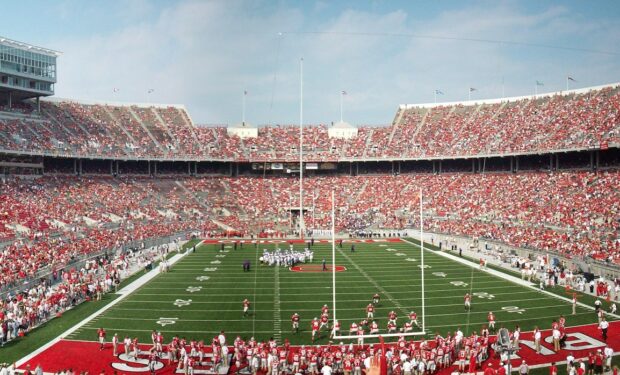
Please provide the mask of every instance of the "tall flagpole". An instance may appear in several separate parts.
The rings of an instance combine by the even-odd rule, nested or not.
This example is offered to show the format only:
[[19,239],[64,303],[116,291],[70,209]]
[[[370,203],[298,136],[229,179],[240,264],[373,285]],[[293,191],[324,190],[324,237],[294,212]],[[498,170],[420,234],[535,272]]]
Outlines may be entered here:
[[334,189],[332,189],[332,214],[331,212],[332,230],[332,282],[333,298],[332,305],[333,303],[334,319],[334,324],[337,320],[336,313],[337,312],[336,305],[336,274],[335,269],[336,271],[335,256],[336,249],[335,242],[335,196]]
[[425,280],[425,272],[424,253],[423,230],[423,206],[422,187],[420,187],[420,237],[421,259],[421,276],[422,298],[422,331],[425,332],[425,288],[424,284]]
[[471,86],[468,90],[468,101],[471,101],[471,91],[472,93]]
[[569,89],[569,79],[567,75],[566,80],[566,91],[570,90]]
[[300,208],[300,238],[302,238],[303,240],[305,227],[304,224],[303,201],[303,57],[300,60],[300,122],[299,126],[300,130],[299,151],[299,163],[300,173],[299,190],[300,198],[299,196]]
[[437,103],[437,90],[435,90],[434,93],[434,103]]

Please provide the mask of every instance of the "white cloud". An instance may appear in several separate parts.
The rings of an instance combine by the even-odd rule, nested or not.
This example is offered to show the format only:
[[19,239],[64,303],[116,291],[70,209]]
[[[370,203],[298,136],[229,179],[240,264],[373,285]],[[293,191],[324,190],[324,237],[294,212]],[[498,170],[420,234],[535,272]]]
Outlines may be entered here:
[[[562,89],[567,72],[577,76],[581,84],[598,84],[613,80],[618,69],[617,57],[523,46],[391,36],[332,34],[339,32],[432,35],[521,41],[531,43],[563,45],[569,43],[595,49],[615,48],[620,40],[620,33],[613,23],[586,19],[562,6],[550,6],[536,15],[523,10],[519,2],[489,2],[443,12],[431,19],[411,8],[382,12],[346,9],[336,14],[330,4],[317,2],[306,14],[300,8],[256,0],[252,1],[194,1],[170,2],[165,9],[157,9],[149,1],[137,1],[126,11],[123,25],[105,32],[76,35],[54,43],[65,54],[60,58],[58,96],[88,99],[182,103],[188,105],[193,118],[203,123],[232,123],[240,120],[242,91],[249,89],[247,119],[254,123],[296,123],[298,119],[299,91],[299,57],[305,60],[305,117],[309,123],[326,123],[339,118],[339,92],[344,89],[349,93],[345,102],[345,118],[354,123],[390,123],[398,104],[431,101],[433,89],[440,88],[446,91],[445,100],[465,99],[470,86],[478,88],[477,97],[495,97],[501,93],[501,76],[505,77],[507,95],[530,94],[535,79],[545,81],[547,89]],[[309,30],[332,32],[327,34],[295,34]],[[121,88],[117,94],[111,93],[114,87]],[[149,88],[155,88],[155,93],[147,94]],[[279,36],[280,31],[294,32]]]

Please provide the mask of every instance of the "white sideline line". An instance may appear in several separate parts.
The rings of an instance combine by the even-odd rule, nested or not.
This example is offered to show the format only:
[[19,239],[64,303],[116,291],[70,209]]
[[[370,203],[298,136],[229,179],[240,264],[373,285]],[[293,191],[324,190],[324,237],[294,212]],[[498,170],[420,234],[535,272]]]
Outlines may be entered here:
[[[20,366],[57,343],[63,338],[68,336],[96,318],[109,309],[130,295],[130,293],[160,274],[158,267],[157,267],[130,283],[118,292],[120,296],[83,320],[47,343],[19,360],[16,363],[16,367]],[[167,261],[172,265],[182,258],[183,258],[184,254],[177,254]]]
[[[480,271],[488,273],[503,279],[533,290],[537,292],[563,301],[572,304],[572,300],[568,298],[555,294],[545,290],[541,290],[532,283],[519,278],[487,267],[483,269],[479,269]],[[433,253],[451,260],[468,266],[473,268],[477,268],[477,265],[469,260],[441,251],[433,251]],[[578,305],[590,310],[595,311],[594,307],[588,305],[581,302],[577,301]],[[605,312],[605,314],[620,319],[620,315]],[[400,239],[403,241],[409,243],[414,246],[420,247],[419,246],[405,239]]]

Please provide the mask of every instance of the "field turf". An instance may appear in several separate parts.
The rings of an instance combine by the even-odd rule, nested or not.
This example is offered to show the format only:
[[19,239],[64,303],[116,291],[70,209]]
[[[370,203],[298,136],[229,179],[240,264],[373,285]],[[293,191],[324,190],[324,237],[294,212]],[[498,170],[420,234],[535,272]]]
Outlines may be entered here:
[[[259,340],[288,338],[292,344],[307,344],[311,343],[310,320],[319,316],[321,307],[327,303],[332,314],[332,272],[298,273],[283,267],[259,266],[258,259],[265,247],[273,251],[275,244],[246,245],[235,250],[228,244],[222,253],[218,244],[199,246],[196,253],[189,254],[172,267],[169,273],[161,274],[144,286],[67,338],[95,341],[97,328],[104,327],[110,335],[137,337],[140,342],[150,342],[151,330],[161,330],[167,342],[174,335],[208,341],[223,329],[229,337],[241,336],[247,340],[252,336]],[[426,331],[430,335],[436,332],[444,334],[460,327],[466,334],[482,327],[490,310],[496,314],[498,328],[502,325],[512,330],[518,323],[523,331],[532,330],[536,325],[548,330],[552,321],[562,314],[567,318],[567,326],[596,323],[594,311],[581,307],[577,307],[577,315],[572,315],[569,303],[442,257],[432,250],[425,250]],[[360,322],[366,316],[365,309],[375,291],[381,295],[381,301],[375,313],[381,332],[386,333],[387,313],[393,309],[398,315],[398,326],[402,326],[411,310],[418,312],[418,321],[422,321],[420,251],[418,246],[405,242],[355,243],[355,252],[350,252],[350,244],[345,242],[342,249],[337,248],[335,264],[346,267],[346,271],[337,273],[337,316],[343,327],[343,334],[348,334],[348,327],[352,321]],[[314,264],[320,266],[322,258],[331,264],[331,243],[321,243],[314,246]],[[300,333],[291,333],[290,316],[296,312],[301,316]],[[471,313],[464,310],[463,297],[466,292],[474,294]],[[249,316],[242,315],[242,300],[248,298],[252,304]],[[247,259],[253,264],[250,272],[242,272],[242,262]],[[323,332],[317,343],[328,343],[328,332]]]

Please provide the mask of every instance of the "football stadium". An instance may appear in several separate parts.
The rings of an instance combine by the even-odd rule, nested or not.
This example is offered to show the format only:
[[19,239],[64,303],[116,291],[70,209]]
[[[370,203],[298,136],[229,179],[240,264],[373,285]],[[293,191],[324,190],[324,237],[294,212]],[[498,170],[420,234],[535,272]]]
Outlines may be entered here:
[[[17,12],[38,6],[58,15],[39,24],[50,32],[19,28],[20,19],[9,22],[0,39],[0,374],[175,374],[316,375],[547,374],[618,374],[620,343],[620,88],[618,4],[605,1],[588,10],[585,3],[550,6],[532,3],[431,3],[215,2],[127,2],[59,4],[35,1],[14,7]],[[455,31],[421,32],[433,22],[453,25]],[[522,74],[527,85],[509,74]],[[464,56],[477,56],[471,65]]]

